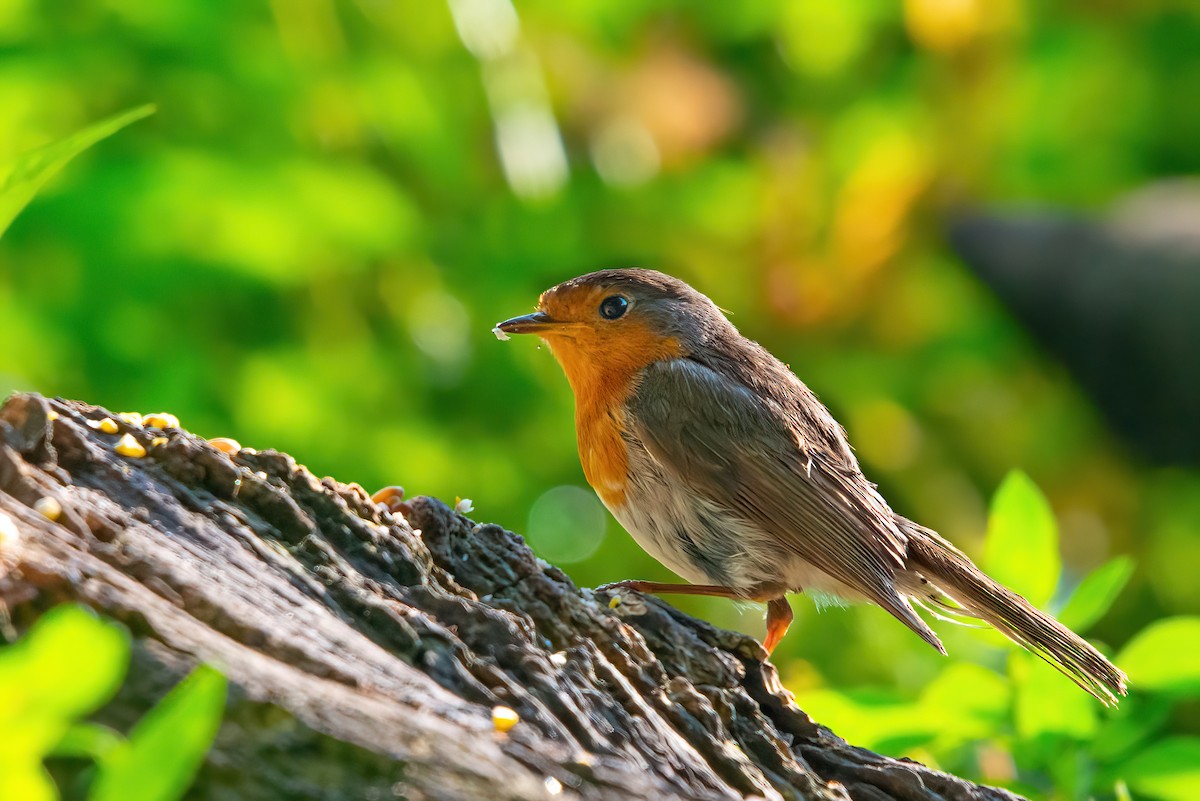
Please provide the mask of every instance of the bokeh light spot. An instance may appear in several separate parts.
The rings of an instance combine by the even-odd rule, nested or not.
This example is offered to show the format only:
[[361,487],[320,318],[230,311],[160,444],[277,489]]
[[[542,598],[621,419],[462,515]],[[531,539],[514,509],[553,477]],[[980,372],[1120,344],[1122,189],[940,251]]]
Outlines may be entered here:
[[542,557],[554,563],[572,563],[582,561],[596,552],[602,543],[606,532],[606,513],[592,492],[573,485],[562,485],[545,492],[534,503],[530,511],[527,536],[533,548]]

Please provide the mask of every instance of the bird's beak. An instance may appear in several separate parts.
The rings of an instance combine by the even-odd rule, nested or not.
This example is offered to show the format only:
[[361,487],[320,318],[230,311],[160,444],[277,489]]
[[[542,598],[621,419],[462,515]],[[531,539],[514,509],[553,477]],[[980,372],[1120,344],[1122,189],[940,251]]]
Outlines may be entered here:
[[493,330],[507,334],[536,334],[545,332],[556,327],[557,323],[545,312],[538,311],[533,313],[509,319],[498,324]]

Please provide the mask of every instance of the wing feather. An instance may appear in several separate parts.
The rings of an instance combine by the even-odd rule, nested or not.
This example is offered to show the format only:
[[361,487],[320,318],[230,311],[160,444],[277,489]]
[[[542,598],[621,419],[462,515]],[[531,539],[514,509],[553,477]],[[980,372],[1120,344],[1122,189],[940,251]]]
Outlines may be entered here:
[[[894,587],[894,576],[905,567],[906,538],[895,526],[891,509],[853,464],[824,448],[820,442],[806,441],[799,426],[791,424],[785,411],[740,384],[693,360],[677,359],[657,362],[644,369],[639,385],[629,401],[632,431],[652,457],[678,480],[716,504],[772,536],[787,550],[888,610],[940,649],[937,639]],[[686,397],[686,404],[670,401]]]

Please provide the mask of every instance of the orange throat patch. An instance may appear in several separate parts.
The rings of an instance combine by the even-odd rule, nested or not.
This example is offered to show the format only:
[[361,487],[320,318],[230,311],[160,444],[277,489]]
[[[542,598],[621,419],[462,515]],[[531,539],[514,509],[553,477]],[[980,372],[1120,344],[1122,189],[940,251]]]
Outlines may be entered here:
[[627,426],[625,404],[636,385],[638,373],[647,365],[658,360],[680,357],[682,351],[677,339],[652,335],[648,332],[636,331],[602,341],[547,338],[547,344],[563,368],[575,396],[576,408],[576,428],[580,460],[586,479],[610,510],[624,506],[628,476],[628,451],[623,435]]

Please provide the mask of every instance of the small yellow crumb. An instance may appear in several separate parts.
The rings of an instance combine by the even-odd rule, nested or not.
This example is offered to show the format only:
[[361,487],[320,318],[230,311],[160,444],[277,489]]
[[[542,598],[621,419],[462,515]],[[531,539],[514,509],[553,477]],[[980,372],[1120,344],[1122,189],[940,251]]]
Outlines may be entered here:
[[510,731],[520,720],[519,716],[515,710],[505,706],[495,706],[492,711],[492,719],[495,730],[502,733]]
[[175,428],[179,428],[179,420],[175,415],[164,412],[152,413],[143,416],[142,421],[143,425],[160,429]]
[[130,425],[139,426],[143,425],[143,419],[142,415],[136,412],[122,412],[117,415],[120,419]]
[[167,437],[163,436],[154,437],[151,441],[151,445],[154,447],[158,447],[166,444],[170,441]]
[[38,499],[33,506],[34,510],[41,514],[48,519],[52,521],[57,521],[60,517],[62,513],[62,507],[58,500],[50,496],[45,496]]
[[231,438],[223,437],[219,437],[208,440],[209,444],[217,450],[230,455],[235,455],[241,450],[241,446],[239,442]]
[[127,433],[118,442],[114,448],[115,452],[121,455],[133,458],[143,458],[146,454],[146,449],[137,440]]
[[608,605],[610,609],[615,609],[622,603],[620,596],[614,595],[610,600]]
[[47,418],[50,422],[59,419],[59,415],[55,410],[50,410],[47,414]]
[[7,546],[14,545],[19,538],[20,534],[13,520],[6,514],[0,512],[0,549]]
[[88,420],[87,425],[92,428],[108,434],[116,434],[119,430],[119,425],[111,418],[107,417],[100,420]]

